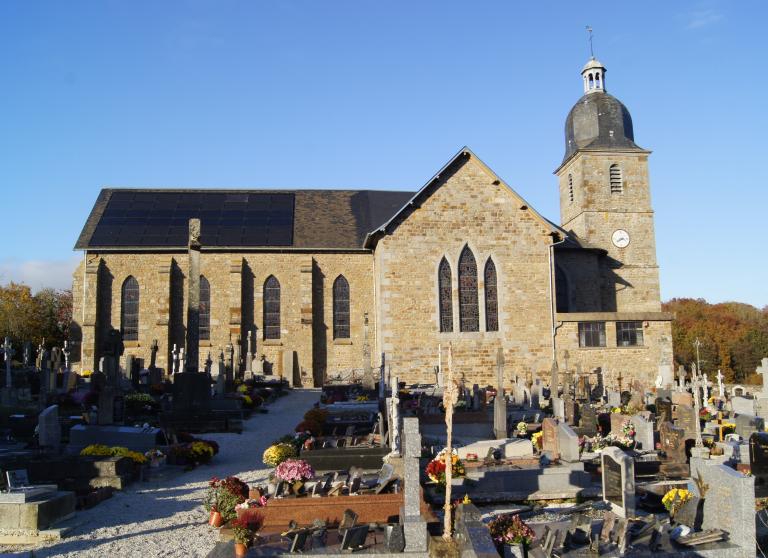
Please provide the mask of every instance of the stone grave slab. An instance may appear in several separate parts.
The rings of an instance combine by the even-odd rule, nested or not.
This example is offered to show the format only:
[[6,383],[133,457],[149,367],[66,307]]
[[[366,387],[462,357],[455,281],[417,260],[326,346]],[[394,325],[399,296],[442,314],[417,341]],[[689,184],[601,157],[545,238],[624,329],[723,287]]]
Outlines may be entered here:
[[655,449],[654,427],[654,423],[647,420],[643,417],[639,415],[635,415],[631,419],[634,425],[636,434],[635,439],[640,450],[651,451]]
[[558,446],[561,460],[568,462],[578,462],[580,459],[579,444],[579,437],[568,424],[560,423],[558,426]]
[[735,417],[734,421],[736,425],[735,433],[742,437],[743,439],[748,440],[751,435],[755,432],[763,432],[765,429],[765,422],[762,418],[751,415],[743,414]]
[[737,396],[730,399],[731,407],[733,412],[737,414],[754,415],[755,411],[755,400]]
[[109,446],[120,446],[144,453],[150,449],[167,446],[168,442],[162,430],[154,427],[105,426],[85,425],[75,425],[70,430],[70,441],[66,451],[71,454],[78,454],[85,447],[92,444],[101,444]]
[[603,499],[610,504],[613,512],[620,517],[626,519],[634,516],[635,510],[635,496],[634,459],[617,447],[608,447],[602,450],[601,460],[603,495]]

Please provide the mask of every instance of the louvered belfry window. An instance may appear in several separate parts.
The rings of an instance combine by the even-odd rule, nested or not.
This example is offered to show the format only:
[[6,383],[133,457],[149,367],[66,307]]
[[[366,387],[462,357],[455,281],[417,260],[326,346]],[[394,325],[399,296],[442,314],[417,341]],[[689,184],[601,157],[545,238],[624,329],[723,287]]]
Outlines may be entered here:
[[623,193],[623,185],[621,167],[617,164],[611,165],[609,170],[610,182],[610,188],[612,194]]
[[264,339],[280,339],[280,285],[278,281],[274,276],[269,276],[264,284],[263,295],[263,323]]
[[333,335],[334,339],[346,339],[350,338],[350,294],[349,283],[343,275],[339,275],[334,282],[333,287]]
[[133,276],[129,276],[125,280],[122,286],[121,301],[121,325],[122,339],[125,341],[138,341],[139,317],[139,308],[140,294],[138,281]]
[[568,177],[568,187],[569,203],[573,203],[574,201],[574,195],[573,178],[571,174],[569,174]]
[[200,287],[199,291],[200,295],[199,306],[199,340],[210,340],[210,326],[211,310],[210,303],[211,299],[210,284],[206,277],[202,275],[200,277]]
[[440,263],[438,271],[438,286],[439,306],[440,332],[453,332],[452,296],[452,275],[450,266],[447,260],[443,258]]
[[477,273],[477,266],[475,258],[468,246],[465,246],[460,256],[458,273],[459,283],[459,296],[460,332],[479,332],[478,284]]
[[484,277],[485,310],[486,316],[486,331],[498,331],[498,307],[497,284],[497,279],[496,268],[493,260],[489,257],[485,264]]

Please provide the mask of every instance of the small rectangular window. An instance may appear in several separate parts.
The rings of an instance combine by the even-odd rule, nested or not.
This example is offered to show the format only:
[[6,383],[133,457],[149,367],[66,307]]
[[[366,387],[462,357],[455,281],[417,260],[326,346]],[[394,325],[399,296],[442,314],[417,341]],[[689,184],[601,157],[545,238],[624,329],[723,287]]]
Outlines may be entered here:
[[617,346],[621,347],[644,346],[643,327],[642,322],[637,321],[616,322]]
[[605,322],[581,322],[579,325],[579,347],[605,347],[606,343]]

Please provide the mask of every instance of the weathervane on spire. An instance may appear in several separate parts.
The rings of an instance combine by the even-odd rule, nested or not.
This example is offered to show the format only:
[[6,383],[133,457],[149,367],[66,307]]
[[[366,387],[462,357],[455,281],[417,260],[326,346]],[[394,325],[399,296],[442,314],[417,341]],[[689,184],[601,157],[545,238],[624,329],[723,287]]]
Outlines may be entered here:
[[594,60],[593,43],[593,30],[590,26],[586,26],[586,29],[588,33],[589,37],[588,36],[589,41],[590,51],[590,55]]

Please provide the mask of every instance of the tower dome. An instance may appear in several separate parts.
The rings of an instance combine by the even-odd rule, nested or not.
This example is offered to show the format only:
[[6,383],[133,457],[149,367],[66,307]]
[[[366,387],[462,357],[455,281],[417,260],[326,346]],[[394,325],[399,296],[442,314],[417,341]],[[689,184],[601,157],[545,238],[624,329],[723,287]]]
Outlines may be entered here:
[[583,68],[581,72],[584,88],[584,94],[571,109],[567,117],[565,127],[565,138],[566,146],[564,160],[568,159],[577,151],[582,149],[617,150],[643,150],[635,144],[631,115],[627,108],[617,99],[605,91],[605,77],[606,69],[596,58],[591,58]]

